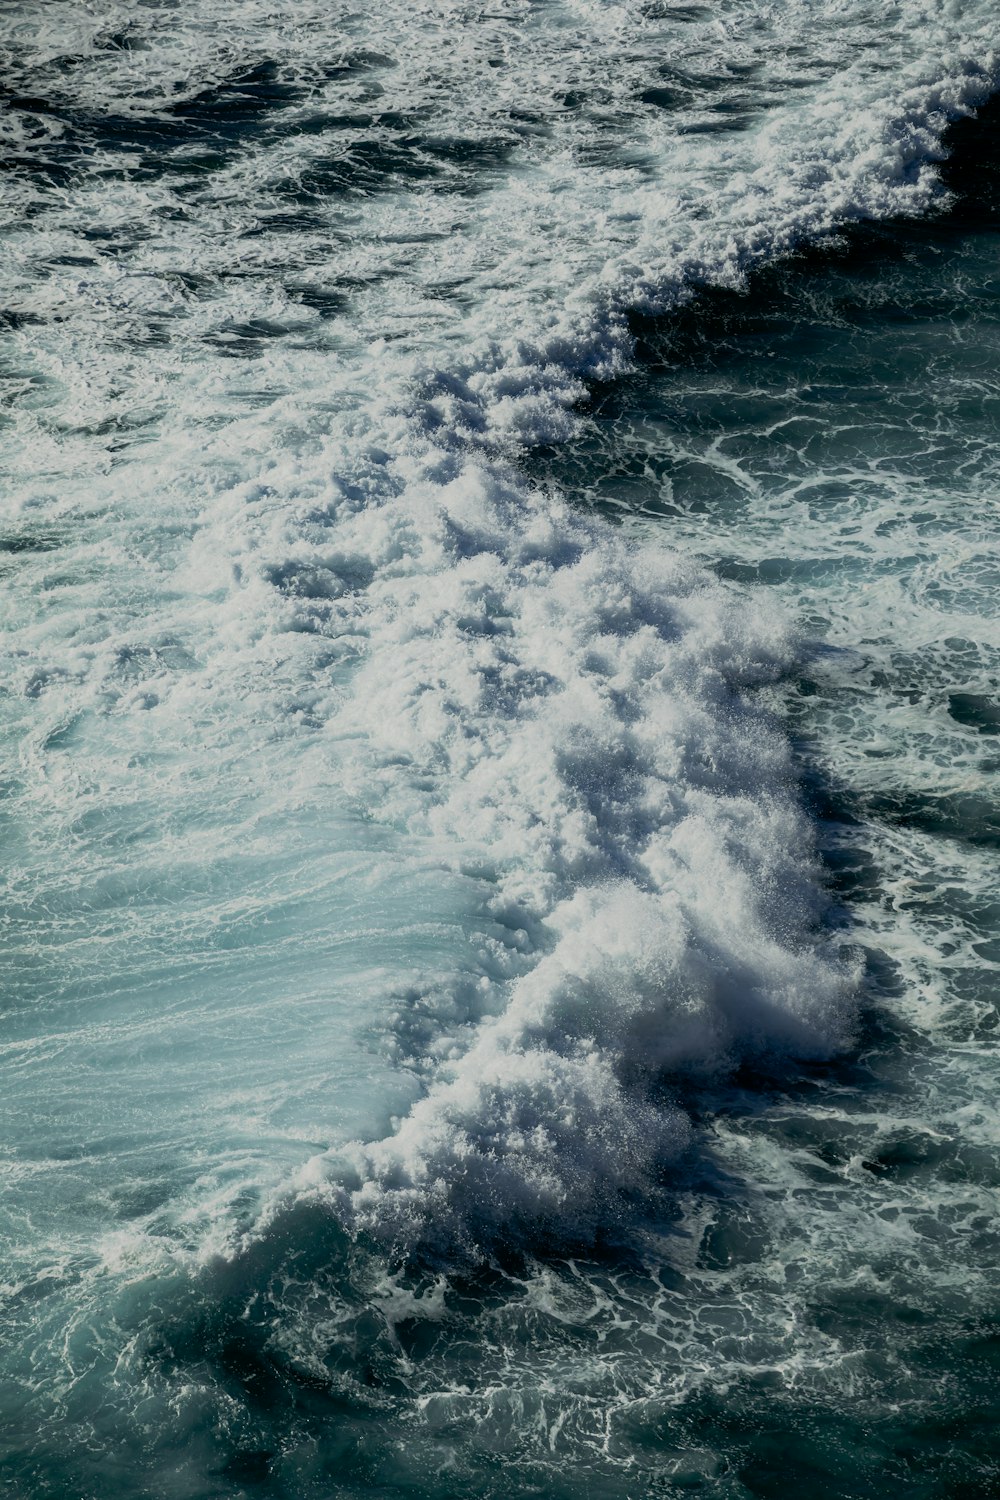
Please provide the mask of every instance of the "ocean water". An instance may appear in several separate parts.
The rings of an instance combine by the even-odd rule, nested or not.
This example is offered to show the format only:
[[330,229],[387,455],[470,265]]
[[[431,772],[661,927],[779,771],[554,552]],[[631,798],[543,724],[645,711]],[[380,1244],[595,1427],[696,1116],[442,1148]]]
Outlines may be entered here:
[[724,0],[711,6],[582,0],[339,6],[335,0],[9,0],[0,14],[0,434],[2,1021],[0,1476],[17,1500],[637,1497],[983,1497],[996,1494],[1000,1304],[998,1036],[1000,681],[996,528],[1000,470],[1000,28],[989,0]]

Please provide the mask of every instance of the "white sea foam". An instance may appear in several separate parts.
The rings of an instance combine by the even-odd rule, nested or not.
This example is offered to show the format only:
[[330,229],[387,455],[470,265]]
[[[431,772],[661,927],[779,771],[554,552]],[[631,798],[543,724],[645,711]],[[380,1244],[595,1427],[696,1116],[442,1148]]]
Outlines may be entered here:
[[[475,997],[476,1006],[502,1010],[471,1034],[440,1021],[428,1040],[430,1089],[390,1141],[355,1156],[364,1183],[352,1201],[360,1220],[402,1233],[401,1220],[441,1235],[526,1219],[577,1234],[617,1197],[645,1185],[687,1138],[680,1114],[647,1098],[663,1074],[713,1074],[751,1056],[824,1054],[845,1040],[849,1022],[846,974],[822,952],[813,929],[821,911],[807,827],[797,809],[785,739],[744,693],[789,664],[790,642],[769,610],[723,592],[655,546],[641,547],[548,501],[530,500],[488,470],[462,465],[450,483],[411,483],[378,519],[377,539],[409,533],[409,553],[370,567],[365,655],[330,729],[360,748],[347,754],[344,773],[367,808],[435,841],[441,856],[495,886],[489,908],[534,966],[505,993]],[[352,539],[375,518],[359,511]]]

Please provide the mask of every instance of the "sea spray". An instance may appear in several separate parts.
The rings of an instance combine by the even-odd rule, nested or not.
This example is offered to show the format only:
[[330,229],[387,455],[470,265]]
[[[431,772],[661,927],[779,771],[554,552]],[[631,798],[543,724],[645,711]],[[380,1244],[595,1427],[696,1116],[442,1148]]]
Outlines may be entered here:
[[[851,1023],[850,975],[819,935],[824,906],[784,736],[752,691],[788,669],[795,648],[775,612],[710,582],[657,547],[633,542],[540,499],[526,500],[487,469],[469,467],[449,483],[405,490],[394,533],[420,537],[400,560],[370,569],[365,653],[348,701],[328,726],[350,746],[344,773],[365,808],[433,841],[443,861],[477,874],[490,914],[513,935],[527,972],[491,988],[484,978],[458,1028],[451,999],[434,1025],[433,1005],[422,1005],[423,1071],[430,1089],[392,1139],[354,1154],[362,1179],[348,1210],[366,1224],[449,1239],[503,1232],[590,1235],[609,1206],[647,1187],[688,1138],[683,1117],[651,1095],[664,1074],[714,1076],[750,1058],[826,1055],[846,1041]],[[376,536],[385,535],[385,508],[376,514]]]

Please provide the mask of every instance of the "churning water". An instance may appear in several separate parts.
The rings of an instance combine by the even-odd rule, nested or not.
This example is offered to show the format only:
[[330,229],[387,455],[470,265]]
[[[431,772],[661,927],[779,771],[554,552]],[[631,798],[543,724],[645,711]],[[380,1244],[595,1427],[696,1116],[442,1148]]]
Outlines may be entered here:
[[509,0],[348,6],[327,0],[9,0],[0,16],[3,254],[0,260],[2,747],[2,1478],[25,1500],[429,1497],[979,1497],[998,1493],[1000,1119],[997,1111],[1000,648],[996,535],[1000,466],[1000,121],[994,0]]

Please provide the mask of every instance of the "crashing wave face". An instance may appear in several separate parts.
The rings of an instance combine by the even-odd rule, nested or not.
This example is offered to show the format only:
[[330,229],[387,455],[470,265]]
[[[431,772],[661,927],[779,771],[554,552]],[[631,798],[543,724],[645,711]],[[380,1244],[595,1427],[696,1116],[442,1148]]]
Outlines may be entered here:
[[[368,808],[434,844],[443,860],[475,875],[521,973],[477,985],[457,1011],[454,994],[412,1000],[398,1024],[419,1037],[419,1065],[429,1088],[392,1137],[352,1153],[360,1183],[345,1198],[352,1219],[381,1234],[451,1239],[502,1231],[585,1236],[626,1197],[646,1191],[687,1140],[686,1116],[661,1098],[664,1077],[712,1077],[745,1061],[830,1054],[850,1034],[850,975],[819,931],[824,902],[784,736],[756,691],[791,665],[794,647],[776,614],[711,582],[664,551],[580,519],[550,500],[528,499],[491,470],[463,464],[450,483],[411,484],[373,530],[418,539],[396,563],[372,560],[364,658],[329,729],[355,747],[345,760],[346,773]],[[373,518],[365,510],[352,531],[354,572]]]

